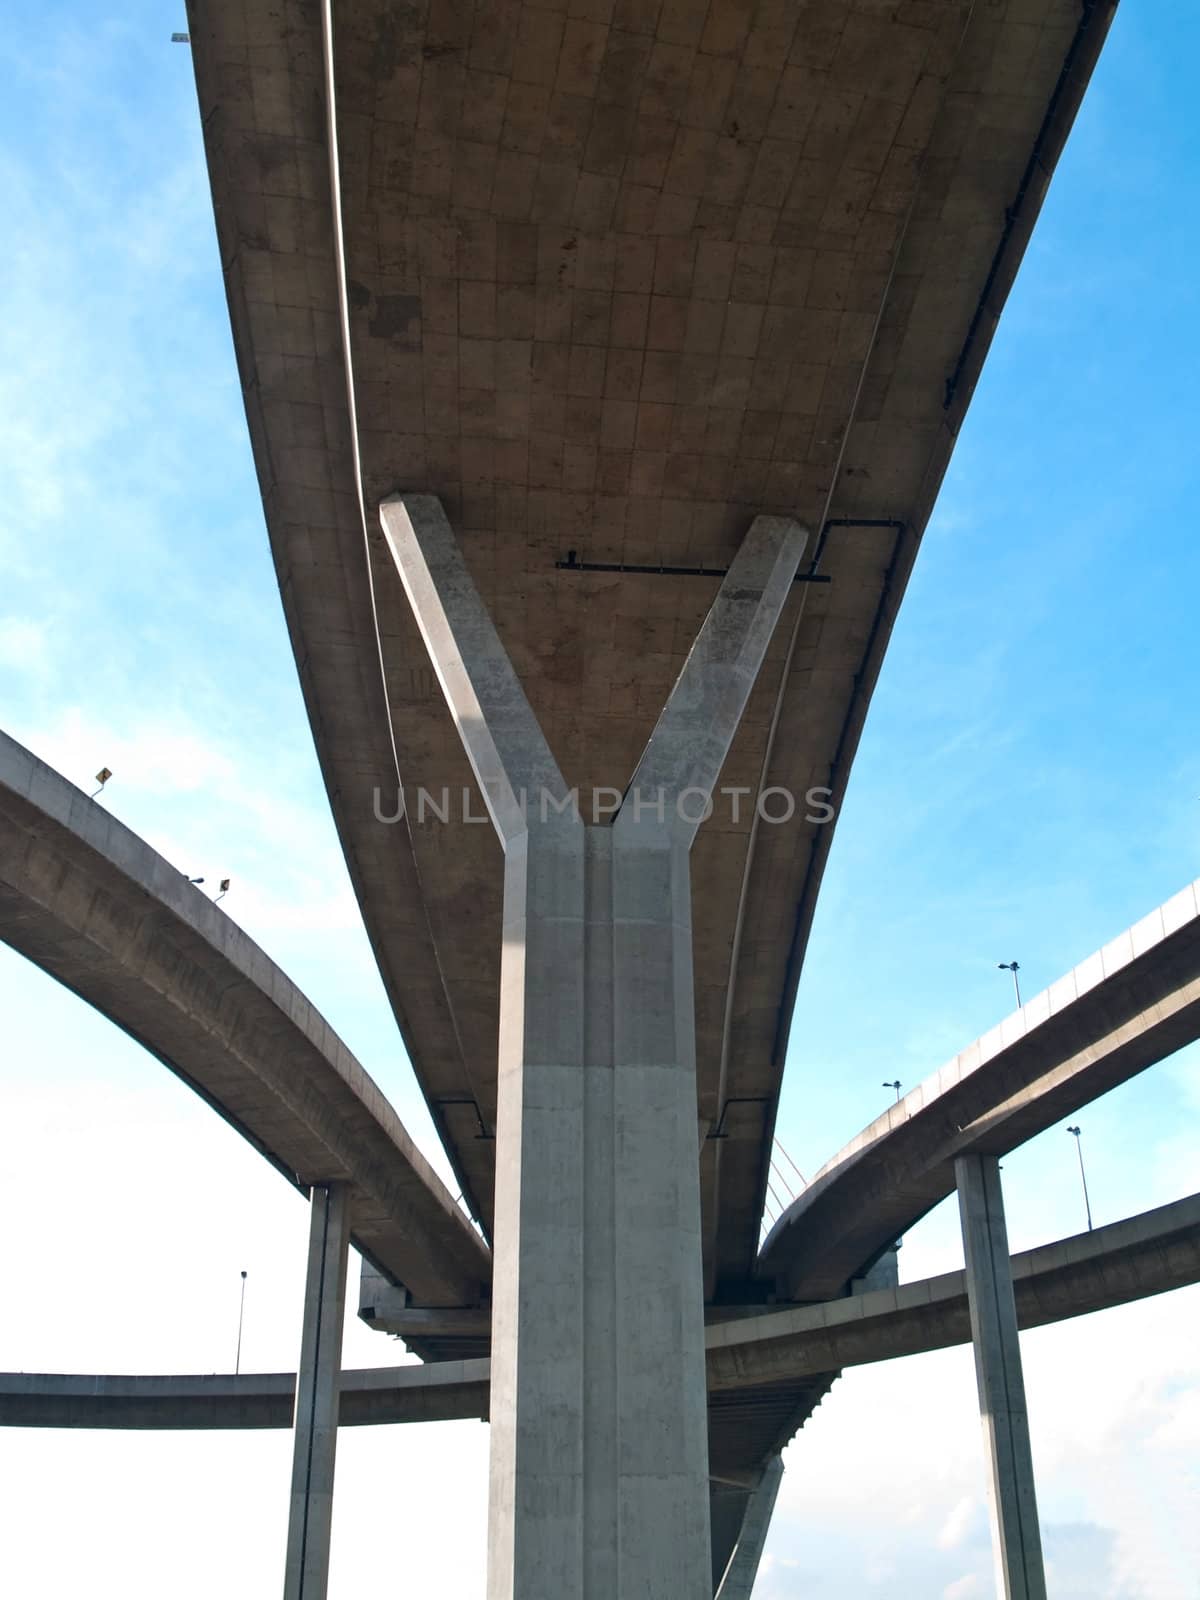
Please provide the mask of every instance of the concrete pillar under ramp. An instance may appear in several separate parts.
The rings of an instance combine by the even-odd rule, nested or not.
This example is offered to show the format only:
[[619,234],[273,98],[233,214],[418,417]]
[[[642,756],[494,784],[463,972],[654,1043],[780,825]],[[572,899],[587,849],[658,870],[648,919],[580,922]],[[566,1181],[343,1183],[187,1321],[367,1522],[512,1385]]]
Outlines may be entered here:
[[1045,1600],[1046,1592],[1030,1438],[1013,1285],[998,1161],[992,1156],[970,1155],[957,1158],[955,1168],[965,1253],[967,1289],[981,1413],[988,1468],[988,1487],[998,1592],[1007,1600]]
[[723,1576],[715,1588],[715,1600],[751,1600],[784,1469],[781,1455],[777,1455],[768,1460],[758,1484],[749,1495],[736,1544]]
[[300,1357],[295,1396],[293,1463],[284,1590],[284,1600],[324,1600],[327,1593],[349,1237],[349,1193],[343,1184],[313,1187]]
[[497,1171],[493,1301],[488,1600],[710,1600],[711,1574],[689,850],[794,577],[806,535],[789,519],[757,518],[726,577],[610,827],[582,820],[434,497],[409,496],[383,503],[382,528],[505,853],[498,1077]]

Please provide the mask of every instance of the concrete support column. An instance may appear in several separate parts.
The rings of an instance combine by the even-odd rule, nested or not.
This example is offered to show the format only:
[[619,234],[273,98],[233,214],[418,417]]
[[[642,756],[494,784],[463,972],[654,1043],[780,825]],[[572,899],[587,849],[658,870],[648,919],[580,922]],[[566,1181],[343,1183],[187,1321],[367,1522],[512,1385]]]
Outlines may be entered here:
[[349,1236],[349,1194],[344,1184],[313,1187],[300,1357],[296,1385],[293,1464],[284,1591],[284,1600],[323,1600],[327,1592]]
[[998,1592],[1006,1600],[1045,1600],[1046,1592],[1031,1449],[1011,1269],[998,1160],[990,1156],[969,1155],[957,1158],[955,1165],[966,1265],[966,1279],[983,1431],[988,1460],[988,1485]]
[[723,1578],[716,1591],[716,1600],[751,1600],[754,1586],[783,1474],[783,1459],[777,1455],[768,1462],[758,1486],[751,1493],[736,1546]]
[[497,1168],[493,1298],[488,1600],[708,1600],[712,1590],[708,1513],[707,1430],[690,905],[689,850],[803,551],[804,532],[786,519],[757,518],[691,651],[611,827],[585,826],[465,566],[438,500],[421,496],[389,500],[380,508],[383,530],[505,853],[498,1077]]

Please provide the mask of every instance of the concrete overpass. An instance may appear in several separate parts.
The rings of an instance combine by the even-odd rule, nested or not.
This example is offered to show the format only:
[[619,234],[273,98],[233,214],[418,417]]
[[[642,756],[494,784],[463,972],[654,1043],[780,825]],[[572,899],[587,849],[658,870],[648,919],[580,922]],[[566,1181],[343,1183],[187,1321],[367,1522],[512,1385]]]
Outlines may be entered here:
[[[273,554],[326,785],[369,933],[408,1052],[472,1211],[495,1244],[490,1596],[705,1593],[701,1306],[757,1299],[757,1243],[792,1006],[832,829],[822,806],[769,825],[763,797],[823,795],[837,811],[893,621],[977,373],[1113,11],[1107,2],[863,4],[609,4],[576,16],[516,0],[476,7],[211,1],[188,5],[197,86],[237,357]],[[420,787],[489,801],[490,829],[380,822],[379,796]],[[704,829],[638,827],[638,774],[649,768],[673,795],[750,797]],[[514,802],[537,779],[556,799],[575,794],[592,827],[530,827]],[[725,691],[734,658],[754,656],[735,699]],[[678,732],[698,704],[708,725]]]
[[[313,1193],[313,1227],[300,1380],[288,1595],[323,1593],[339,1395],[337,1334],[349,1231],[425,1313],[477,1314],[491,1286],[493,1365],[491,1600],[708,1595],[747,1506],[711,1506],[710,1474],[754,1475],[827,1388],[830,1372],[718,1396],[706,1430],[704,1320],[757,1305],[771,1276],[789,1293],[833,1294],[885,1244],[897,1212],[918,1215],[943,1190],[945,1161],[914,1137],[867,1142],[901,1154],[909,1193],[876,1209],[868,1185],[837,1256],[809,1238],[834,1175],[758,1258],[758,1233],[793,1002],[833,825],[896,611],[981,363],[1113,11],[1108,1],[816,0],[809,5],[618,1],[577,15],[520,0],[398,8],[381,0],[208,0],[188,5],[198,93],[240,377],[280,590],[331,805],[389,999],[440,1134],[494,1259],[450,1204],[372,1087],[252,949],[224,968],[225,930],[171,878],[161,885],[178,973],[156,969],[153,861],[127,873],[74,803],[55,823],[84,837],[37,844],[38,806],[15,790],[5,805],[33,868],[11,893],[13,940],[145,1040]],[[1014,1362],[1016,1319],[981,1334],[975,1317],[1013,1293],[983,1137],[948,1156],[986,1225],[965,1227],[975,1346]],[[495,830],[398,814],[399,789],[485,800]],[[717,805],[706,827],[639,816],[647,789]],[[1085,1074],[1060,1097],[1018,1050],[1012,1090],[1049,1109],[1102,1080]],[[45,862],[60,847],[96,897],[83,911],[54,894]],[[516,796],[533,787],[578,797],[580,816],[531,821]],[[105,919],[132,882],[146,926],[131,951]],[[175,1015],[192,978],[211,998],[197,1030]],[[245,1027],[222,1026],[223,981]],[[427,1342],[425,1354],[467,1355],[472,1345]],[[299,1087],[282,1062],[294,1047],[305,1064]]]
[[[876,677],[922,533],[997,320],[1114,9],[1070,0],[996,6],[953,0],[885,7],[842,0],[813,7],[624,4],[594,23],[506,0],[479,12],[397,11],[384,0],[339,0],[323,33],[319,6],[208,0],[188,6],[192,48],[238,365],[280,589],[330,800],[377,959],[411,1059],[464,1192],[490,1238],[494,1184],[496,1098],[502,852],[486,828],[378,825],[373,790],[390,813],[397,784],[476,788],[377,522],[379,502],[398,490],[436,494],[569,786],[623,789],[700,623],[755,513],[784,513],[813,531],[798,582],[721,775],[722,786],[843,794]],[[799,970],[833,830],[798,813],[788,827],[760,826],[751,803],[719,811],[693,853],[697,1103],[708,1131],[701,1169],[706,1294],[736,1300],[753,1278],[774,1121]]]
[[[716,1396],[967,1343],[971,1338],[965,1275],[957,1272],[806,1307],[756,1312],[709,1327],[706,1337],[709,1391]],[[246,1429],[291,1427],[296,1379],[294,1373],[189,1376],[100,1376],[0,1373],[0,1426],[127,1429]],[[1044,1326],[1200,1282],[1200,1194],[1122,1221],[1013,1256],[1012,1269],[1021,1328]],[[488,1418],[489,1365],[486,1359],[343,1371],[341,1383],[341,1424],[351,1426]]]
[[758,1272],[786,1300],[824,1299],[837,1294],[899,1236],[955,1188],[954,1161],[968,1153],[1001,1156],[1200,1036],[1200,879],[1077,966],[966,1049],[873,1122],[826,1164],[770,1231],[759,1256]]

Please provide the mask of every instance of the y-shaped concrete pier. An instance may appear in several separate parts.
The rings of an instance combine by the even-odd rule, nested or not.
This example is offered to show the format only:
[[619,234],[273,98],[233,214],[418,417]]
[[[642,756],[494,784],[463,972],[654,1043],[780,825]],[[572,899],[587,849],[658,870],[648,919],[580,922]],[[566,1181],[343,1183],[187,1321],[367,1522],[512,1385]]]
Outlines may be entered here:
[[383,503],[381,522],[423,638],[505,852],[499,1055],[488,1597],[496,1600],[708,1600],[711,1591],[689,853],[807,542],[804,530],[787,518],[757,517],[726,576],[610,826],[585,825],[466,567],[437,498],[407,495]]

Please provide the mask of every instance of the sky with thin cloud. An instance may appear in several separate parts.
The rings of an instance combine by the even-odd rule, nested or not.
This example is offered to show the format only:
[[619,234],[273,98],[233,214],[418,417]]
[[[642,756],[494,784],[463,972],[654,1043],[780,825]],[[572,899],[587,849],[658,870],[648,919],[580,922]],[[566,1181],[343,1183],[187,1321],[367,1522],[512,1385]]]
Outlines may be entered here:
[[[1028,996],[1200,874],[1197,593],[1200,127],[1194,83],[1200,16],[1189,0],[1125,0],[1002,324],[905,601],[844,806],[796,1011],[778,1134],[791,1162],[809,1174],[888,1104],[887,1079],[911,1087],[998,1020],[1012,1004],[1004,961],[1017,958]],[[161,4],[10,0],[0,44],[0,184],[7,226],[0,287],[0,725],[83,788],[102,765],[115,773],[102,802],[189,876],[234,881],[224,906],[311,997],[389,1095],[438,1170],[448,1172],[384,999],[328,814],[273,578],[228,330],[188,54],[168,39],[183,14]],[[0,952],[0,1149],[7,1201],[0,1236],[0,1370],[202,1372],[232,1369],[242,1269],[248,1275],[243,1369],[294,1367],[308,1219],[296,1194],[158,1062],[6,949]],[[1200,1593],[1200,1287],[1023,1336],[1044,1539],[1054,1600],[1196,1600]],[[0,1430],[0,1589],[18,1596],[258,1597],[281,1582],[291,1446],[286,1434],[119,1434]],[[994,1594],[972,1359],[966,1348],[845,1373],[791,1448],[756,1600],[988,1597]],[[483,1594],[487,1427],[478,1422],[342,1432],[331,1594]],[[1191,1048],[1079,1114],[1096,1222],[1112,1221],[1200,1189],[1200,1053]],[[1084,1227],[1075,1141],[1057,1126],[1004,1161],[1011,1243],[1018,1251]],[[906,1237],[899,1261],[906,1280],[962,1265],[955,1210],[944,1204]],[[344,1359],[359,1367],[409,1359],[350,1315]]]

